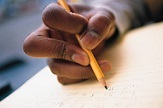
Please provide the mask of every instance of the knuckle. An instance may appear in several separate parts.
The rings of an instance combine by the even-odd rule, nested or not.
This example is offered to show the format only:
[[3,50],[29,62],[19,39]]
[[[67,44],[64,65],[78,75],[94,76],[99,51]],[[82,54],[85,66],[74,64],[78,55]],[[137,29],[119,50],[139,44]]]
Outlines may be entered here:
[[68,13],[70,12],[65,11],[65,9],[58,5],[59,4],[53,3],[49,5],[44,9],[42,16],[42,19],[45,25],[49,27],[49,28],[56,29],[68,32],[69,33],[75,34],[78,33],[82,32],[82,31],[86,25],[88,21],[87,20],[85,17],[78,14],[72,13]]
[[86,25],[87,25],[88,20],[83,16],[79,14],[74,13],[70,13],[70,16],[73,21],[73,23],[71,23],[72,28],[71,31],[73,34],[81,33]]
[[50,69],[52,73],[58,76],[61,75],[61,71],[60,68],[61,68],[58,62],[56,61],[58,60],[52,59],[48,59],[47,62]]
[[115,22],[115,18],[113,13],[107,9],[105,8],[99,8],[100,13],[99,20],[100,21],[104,24],[109,25]]
[[60,10],[56,8],[58,7],[57,4],[53,3],[52,3],[48,5],[44,10],[42,14],[42,19],[45,24],[45,25],[49,26],[53,24],[51,24],[53,20],[54,23],[53,19],[54,21],[54,18],[57,18],[56,15],[57,17],[60,11]]
[[109,26],[111,24],[111,20],[110,17],[103,15],[101,16],[99,16],[97,20],[99,20],[101,24],[106,25],[104,26]]
[[62,43],[57,43],[53,48],[52,50],[55,52],[56,52],[56,57],[60,59],[65,59],[66,57],[66,45],[65,44],[61,42]]
[[64,43],[60,43],[58,47],[57,58],[65,59],[66,57],[66,45]]
[[86,79],[90,78],[91,75],[90,75],[88,70],[84,68],[83,69],[82,67],[81,72],[79,76],[82,78],[80,79]]
[[42,19],[44,22],[45,24],[47,22],[49,17],[48,18],[49,13],[51,13],[52,4],[50,4],[44,9]]
[[52,51],[55,52],[56,56],[56,58],[61,59],[67,60],[71,61],[71,57],[73,53],[69,48],[69,45],[64,42],[60,42],[56,43],[52,48]]
[[84,71],[82,71],[80,75],[82,79],[83,78],[87,78],[86,72]]

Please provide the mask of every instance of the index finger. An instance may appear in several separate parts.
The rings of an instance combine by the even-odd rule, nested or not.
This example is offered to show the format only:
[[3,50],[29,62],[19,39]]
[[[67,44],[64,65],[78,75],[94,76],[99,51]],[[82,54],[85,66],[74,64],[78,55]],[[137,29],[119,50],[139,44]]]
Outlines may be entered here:
[[50,28],[59,30],[74,34],[80,33],[83,30],[87,23],[88,22],[86,18],[78,14],[68,12],[63,8],[57,4],[55,3],[51,3],[53,4],[48,5],[45,9],[43,13],[43,17],[42,17],[44,24]]

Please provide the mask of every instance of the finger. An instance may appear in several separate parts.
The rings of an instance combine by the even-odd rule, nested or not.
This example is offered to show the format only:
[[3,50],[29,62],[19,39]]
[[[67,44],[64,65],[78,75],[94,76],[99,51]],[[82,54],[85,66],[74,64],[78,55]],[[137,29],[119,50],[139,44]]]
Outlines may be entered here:
[[[49,59],[48,62],[48,64],[50,68],[53,73],[60,77],[63,77],[71,79],[87,79],[95,76],[93,71],[92,70],[90,66],[83,66],[70,62],[69,63],[66,61],[53,59]],[[108,61],[104,60],[102,60],[98,61],[98,62],[103,72],[107,72],[111,70],[111,65]]]
[[64,85],[69,84],[77,83],[83,81],[83,79],[72,79],[58,76],[57,78],[60,83]]
[[84,16],[88,16],[87,15],[93,8],[94,10],[94,6],[87,5],[75,2],[72,2],[68,4],[70,8],[71,11],[75,13],[78,13]]
[[102,51],[103,53],[104,51],[106,48],[105,49],[106,46],[104,42],[101,42],[96,48],[92,50],[93,55],[94,53],[95,58],[96,58],[101,55]]
[[47,35],[48,33],[42,31],[40,32],[35,32],[29,35],[26,39],[23,46],[24,52],[29,55],[35,57],[46,57],[51,58],[62,59],[70,61],[81,64],[82,65],[88,65],[89,63],[89,59],[86,53],[80,48],[74,45],[64,41],[50,38],[47,37],[49,36],[41,36],[43,35]]
[[106,38],[107,39],[109,39],[115,32],[116,27],[114,26],[113,25],[110,29],[110,32],[109,30]]
[[81,43],[85,48],[90,49],[94,49],[98,44],[99,46],[99,43],[105,39],[110,31],[110,30],[114,25],[114,17],[112,13],[108,12],[108,11],[104,13],[103,11],[99,11],[99,13],[94,14],[89,20],[86,30],[82,33],[80,38],[81,42]]
[[86,25],[87,23],[87,19],[84,17],[78,14],[68,12],[63,8],[57,4],[53,3],[53,4],[48,5],[45,9],[43,13],[43,18],[42,16],[43,21],[47,27],[48,26],[50,28],[59,30],[74,34],[80,33]]

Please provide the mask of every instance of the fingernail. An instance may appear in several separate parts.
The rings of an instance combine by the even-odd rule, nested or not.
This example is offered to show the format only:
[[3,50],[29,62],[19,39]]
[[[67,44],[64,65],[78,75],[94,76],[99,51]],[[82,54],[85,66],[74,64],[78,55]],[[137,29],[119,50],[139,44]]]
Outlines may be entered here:
[[85,66],[89,64],[89,59],[87,55],[75,53],[75,54],[72,55],[72,59],[73,61],[82,65],[86,65]]
[[84,47],[88,49],[92,49],[95,48],[99,40],[99,35],[94,31],[91,31],[87,32],[85,36],[81,39],[81,42]]

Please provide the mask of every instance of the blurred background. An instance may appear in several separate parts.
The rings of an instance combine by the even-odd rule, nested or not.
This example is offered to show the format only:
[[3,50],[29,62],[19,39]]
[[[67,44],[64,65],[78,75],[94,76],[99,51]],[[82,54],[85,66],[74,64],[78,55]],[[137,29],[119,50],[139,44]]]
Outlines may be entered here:
[[30,57],[25,54],[22,49],[22,45],[24,40],[27,36],[30,33],[40,26],[42,22],[41,19],[41,14],[46,5],[52,2],[54,2],[57,0],[0,0],[0,100],[4,99],[4,98],[10,94],[18,88],[41,69],[46,66],[46,61],[45,59],[33,58]]

